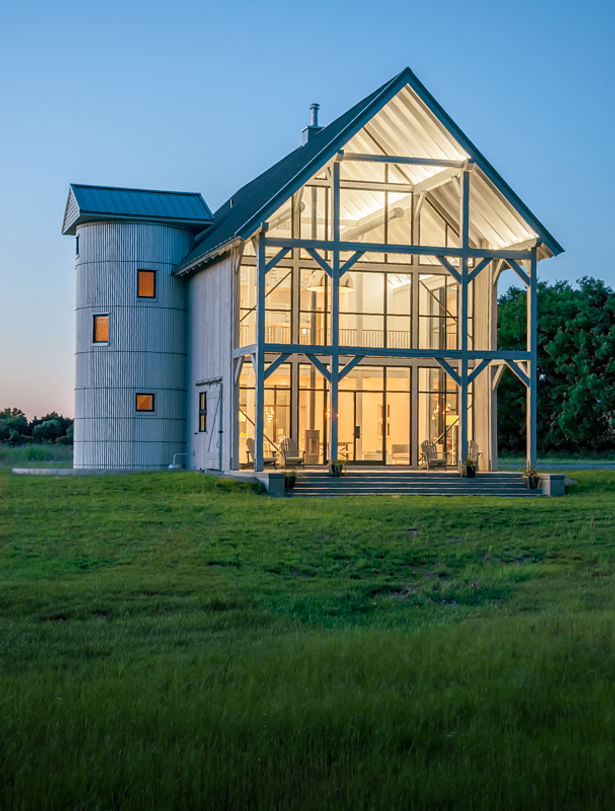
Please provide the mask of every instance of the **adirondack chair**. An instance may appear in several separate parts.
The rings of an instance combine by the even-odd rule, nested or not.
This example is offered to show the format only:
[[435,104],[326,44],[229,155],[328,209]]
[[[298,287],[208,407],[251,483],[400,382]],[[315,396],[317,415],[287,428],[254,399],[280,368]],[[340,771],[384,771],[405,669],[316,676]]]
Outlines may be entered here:
[[[254,464],[254,438],[246,438],[246,448],[248,456],[248,463],[252,465]],[[276,453],[277,452],[273,451],[273,456],[265,456],[263,460],[264,465],[273,465],[274,469],[277,467]]]
[[305,461],[305,451],[301,454],[298,453],[297,442],[295,439],[286,438],[281,441],[281,448],[284,459],[284,466],[304,465]]
[[447,462],[446,455],[439,456],[437,451],[436,444],[432,441],[426,440],[421,443],[422,455],[426,465],[427,469],[438,467],[445,467]]
[[468,446],[467,457],[472,463],[475,468],[478,468],[479,457],[481,454],[478,447],[477,441],[473,439],[468,442]]

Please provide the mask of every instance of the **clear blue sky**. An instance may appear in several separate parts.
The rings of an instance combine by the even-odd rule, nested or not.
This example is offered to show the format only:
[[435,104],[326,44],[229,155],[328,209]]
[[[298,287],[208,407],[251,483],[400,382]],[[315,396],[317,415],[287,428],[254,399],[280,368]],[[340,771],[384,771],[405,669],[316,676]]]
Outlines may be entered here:
[[237,188],[296,146],[312,100],[321,103],[321,121],[324,125],[408,64],[563,246],[567,253],[538,267],[544,280],[570,279],[592,274],[615,286],[615,269],[606,245],[613,232],[612,190],[615,179],[615,4],[610,0],[433,1],[389,0],[385,3],[312,0],[306,3],[205,1],[76,3],[5,3],[0,32],[0,290],[0,407],[17,405],[31,416],[56,410],[73,415],[74,311],[74,242],[59,232],[69,182],[201,191],[213,210]]

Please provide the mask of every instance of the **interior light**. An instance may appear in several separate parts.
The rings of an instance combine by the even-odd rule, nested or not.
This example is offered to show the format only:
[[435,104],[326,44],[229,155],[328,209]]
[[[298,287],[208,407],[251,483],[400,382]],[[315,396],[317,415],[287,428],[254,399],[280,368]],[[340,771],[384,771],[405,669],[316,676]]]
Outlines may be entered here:
[[[314,270],[311,274],[306,285],[306,289],[312,292],[319,293],[324,293],[326,289],[326,275],[324,270]],[[354,288],[352,282],[351,274],[347,273],[340,279],[340,291],[352,291]]]

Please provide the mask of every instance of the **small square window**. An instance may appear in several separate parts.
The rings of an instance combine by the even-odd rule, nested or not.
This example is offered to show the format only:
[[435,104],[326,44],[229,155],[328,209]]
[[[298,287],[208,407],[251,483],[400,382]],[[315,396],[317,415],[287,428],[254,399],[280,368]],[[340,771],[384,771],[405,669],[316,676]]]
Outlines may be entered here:
[[206,392],[200,392],[199,395],[199,432],[207,432],[207,396]]
[[148,270],[138,270],[137,287],[137,296],[140,298],[155,298],[156,294],[156,271]]
[[108,343],[109,337],[109,314],[98,314],[93,316],[93,343]]
[[75,239],[75,252],[76,256],[79,256],[79,235],[77,235]]
[[154,412],[155,395],[152,393],[136,393],[136,412]]

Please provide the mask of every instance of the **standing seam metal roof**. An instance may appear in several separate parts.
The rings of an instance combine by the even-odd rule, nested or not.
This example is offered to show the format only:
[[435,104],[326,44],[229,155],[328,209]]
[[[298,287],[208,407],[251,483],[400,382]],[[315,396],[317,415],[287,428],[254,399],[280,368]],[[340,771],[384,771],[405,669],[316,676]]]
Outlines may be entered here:
[[182,224],[194,231],[200,231],[214,220],[212,214],[200,193],[133,189],[75,184],[71,184],[62,229],[63,234],[73,233],[76,225],[85,222],[114,219],[131,219]]

